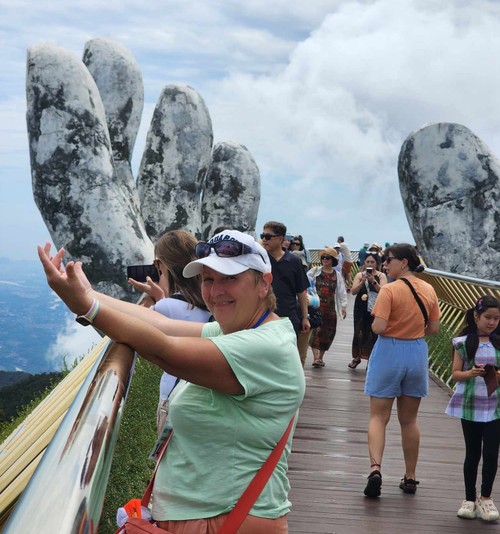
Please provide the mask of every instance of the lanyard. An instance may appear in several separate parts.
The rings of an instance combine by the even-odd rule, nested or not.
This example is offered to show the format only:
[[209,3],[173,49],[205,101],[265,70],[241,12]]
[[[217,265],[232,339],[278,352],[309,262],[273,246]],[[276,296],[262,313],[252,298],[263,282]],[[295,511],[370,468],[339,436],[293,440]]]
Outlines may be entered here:
[[253,329],[257,328],[268,316],[269,315],[271,310],[269,309],[266,310],[266,311],[260,318],[257,322],[256,324],[251,327]]

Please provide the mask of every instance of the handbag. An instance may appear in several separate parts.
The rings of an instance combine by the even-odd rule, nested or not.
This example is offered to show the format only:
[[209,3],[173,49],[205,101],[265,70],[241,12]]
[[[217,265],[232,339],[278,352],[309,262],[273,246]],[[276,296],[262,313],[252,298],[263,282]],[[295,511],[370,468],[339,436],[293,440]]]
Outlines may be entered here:
[[[247,516],[253,505],[261,493],[274,470],[285,448],[287,441],[292,429],[295,416],[293,416],[283,435],[277,444],[245,490],[219,530],[217,534],[235,534]],[[136,517],[129,517],[126,522],[116,533],[137,534],[172,534],[167,531],[159,527],[154,523],[142,518]],[[151,479],[141,500],[141,506],[148,507],[158,467],[167,447],[172,435],[171,433],[160,454]]]
[[320,299],[315,286],[314,281],[310,280],[310,284],[308,288],[307,289],[307,299],[309,310],[309,314],[311,308],[316,309],[320,307]]
[[321,311],[320,308],[314,308],[310,307],[308,308],[309,318],[309,322],[312,329],[320,327],[323,324]]
[[367,312],[371,312],[374,306],[376,300],[379,294],[375,291],[370,291],[370,287],[369,283],[366,279],[365,281],[365,285],[367,294]]
[[424,326],[427,327],[428,319],[428,314],[426,309],[420,298],[413,287],[413,285],[405,278],[399,278],[399,280],[403,281],[410,289],[423,315],[424,319]]

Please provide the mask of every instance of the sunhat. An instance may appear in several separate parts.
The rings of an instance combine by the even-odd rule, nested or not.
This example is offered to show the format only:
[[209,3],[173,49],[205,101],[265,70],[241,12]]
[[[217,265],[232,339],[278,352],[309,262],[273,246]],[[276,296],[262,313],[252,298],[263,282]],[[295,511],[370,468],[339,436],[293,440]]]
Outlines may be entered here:
[[337,251],[333,248],[327,247],[325,247],[325,249],[319,251],[318,254],[318,258],[321,259],[321,256],[325,255],[332,256],[333,258],[332,262],[333,266],[338,264],[338,255]]

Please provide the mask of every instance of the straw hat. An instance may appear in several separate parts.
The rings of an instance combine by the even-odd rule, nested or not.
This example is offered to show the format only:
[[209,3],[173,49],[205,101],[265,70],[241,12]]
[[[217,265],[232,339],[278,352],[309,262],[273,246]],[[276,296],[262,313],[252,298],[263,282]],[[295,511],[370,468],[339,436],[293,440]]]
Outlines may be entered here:
[[329,247],[325,247],[325,249],[319,251],[318,256],[321,261],[321,256],[326,255],[332,256],[333,258],[332,263],[335,267],[338,263],[338,255],[337,251],[333,248]]

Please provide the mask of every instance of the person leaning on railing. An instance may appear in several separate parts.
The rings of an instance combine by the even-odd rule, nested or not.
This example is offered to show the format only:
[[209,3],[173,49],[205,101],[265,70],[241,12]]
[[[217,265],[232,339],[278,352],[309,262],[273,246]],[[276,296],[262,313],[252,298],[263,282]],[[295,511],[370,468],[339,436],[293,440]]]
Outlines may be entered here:
[[[81,322],[91,324],[114,340],[131,346],[143,357],[158,365],[165,371],[188,381],[181,387],[177,387],[171,399],[169,419],[173,428],[172,438],[158,470],[153,491],[153,517],[161,528],[186,534],[203,531],[216,531],[281,437],[302,402],[305,386],[304,376],[298,355],[295,332],[288,318],[280,318],[273,312],[275,301],[271,286],[272,278],[270,261],[266,252],[251,236],[235,231],[224,231],[205,243],[199,243],[196,248],[197,259],[186,266],[183,272],[185,278],[201,274],[203,299],[217,321],[205,324],[172,320],[146,308],[114,299],[93,291],[79,263],[70,262],[62,268],[63,249],[50,257],[50,245],[37,248],[49,284]],[[287,446],[271,476],[243,524],[249,532],[287,533],[287,514],[290,508],[288,497],[287,458],[291,448],[291,435]]]
[[[199,277],[183,278],[182,272],[185,265],[196,258],[195,251],[197,240],[189,233],[183,230],[172,230],[161,235],[155,245],[155,258],[154,263],[160,279],[157,284],[148,276],[145,284],[129,278],[129,283],[138,290],[147,294],[144,300],[151,300],[146,306],[172,319],[203,323],[207,322],[211,315],[202,299]],[[170,394],[180,381],[177,377],[164,372],[161,378],[159,392],[159,401],[157,409],[157,426],[158,434],[162,433],[167,418]]]

